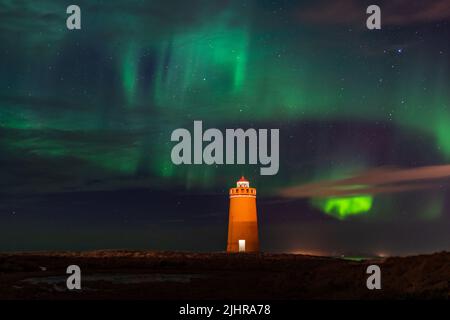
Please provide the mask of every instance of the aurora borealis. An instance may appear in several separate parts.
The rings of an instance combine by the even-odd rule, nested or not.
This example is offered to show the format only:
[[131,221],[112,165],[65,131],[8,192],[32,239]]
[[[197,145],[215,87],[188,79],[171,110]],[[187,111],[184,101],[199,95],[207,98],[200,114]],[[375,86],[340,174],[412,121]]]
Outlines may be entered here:
[[[261,225],[261,246],[264,251],[317,250],[329,253],[353,252],[402,254],[450,249],[450,200],[447,176],[439,176],[426,186],[377,192],[364,184],[366,173],[386,167],[410,169],[447,165],[450,161],[450,4],[446,0],[418,1],[377,1],[382,11],[382,30],[365,29],[367,1],[249,1],[76,1],[82,12],[82,29],[69,31],[65,26],[67,2],[52,0],[0,1],[0,250],[111,248],[121,247],[182,250],[223,250],[226,237],[228,189],[244,174],[258,190],[258,212]],[[259,176],[259,166],[228,165],[218,166],[199,165],[177,166],[172,163],[170,133],[177,128],[191,127],[194,120],[201,120],[208,128],[280,128],[280,167],[277,176]],[[343,195],[283,197],[285,188],[353,178],[357,181],[346,187],[368,189]],[[395,173],[385,169],[379,176],[387,177]],[[384,187],[384,181],[377,181],[377,187]]]
[[323,199],[315,200],[319,209],[323,210],[325,213],[333,215],[340,219],[343,219],[350,215],[354,215],[362,213],[369,212],[372,206],[372,197],[365,195],[360,195],[356,196],[351,196],[338,198],[334,197],[330,197]]

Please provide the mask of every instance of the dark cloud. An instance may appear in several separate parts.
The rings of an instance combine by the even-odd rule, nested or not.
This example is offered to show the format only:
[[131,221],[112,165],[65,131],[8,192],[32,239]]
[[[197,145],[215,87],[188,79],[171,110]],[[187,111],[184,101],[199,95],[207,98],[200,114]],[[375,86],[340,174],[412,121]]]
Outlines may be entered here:
[[450,18],[450,2],[446,0],[420,1],[397,0],[372,2],[353,0],[344,0],[340,1],[320,1],[311,6],[300,8],[297,12],[297,16],[299,21],[303,22],[325,24],[345,24],[359,26],[365,29],[365,23],[367,18],[366,9],[369,5],[374,4],[378,5],[381,9],[383,26],[402,26],[427,23],[442,21]]

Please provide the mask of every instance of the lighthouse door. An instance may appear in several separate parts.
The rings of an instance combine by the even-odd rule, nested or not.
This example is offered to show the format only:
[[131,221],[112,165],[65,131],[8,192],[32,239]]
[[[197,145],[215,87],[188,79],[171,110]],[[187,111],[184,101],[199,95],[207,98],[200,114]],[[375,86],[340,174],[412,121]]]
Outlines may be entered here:
[[245,252],[245,240],[239,240],[239,252]]

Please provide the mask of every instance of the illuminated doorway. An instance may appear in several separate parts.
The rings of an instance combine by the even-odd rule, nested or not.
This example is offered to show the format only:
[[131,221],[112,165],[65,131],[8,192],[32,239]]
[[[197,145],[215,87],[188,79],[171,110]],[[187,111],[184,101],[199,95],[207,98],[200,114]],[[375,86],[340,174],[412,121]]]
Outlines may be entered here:
[[239,252],[245,252],[245,240],[239,240]]

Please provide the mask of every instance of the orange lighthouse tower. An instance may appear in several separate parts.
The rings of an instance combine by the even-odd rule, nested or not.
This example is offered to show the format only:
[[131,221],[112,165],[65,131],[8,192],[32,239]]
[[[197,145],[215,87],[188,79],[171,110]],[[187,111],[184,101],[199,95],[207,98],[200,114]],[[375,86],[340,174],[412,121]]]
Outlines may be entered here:
[[236,188],[230,188],[229,193],[230,198],[229,219],[228,233],[227,252],[255,252],[259,251],[259,244],[257,218],[256,201],[256,188],[250,188],[249,181],[242,177],[237,183]]

